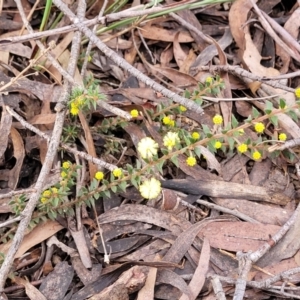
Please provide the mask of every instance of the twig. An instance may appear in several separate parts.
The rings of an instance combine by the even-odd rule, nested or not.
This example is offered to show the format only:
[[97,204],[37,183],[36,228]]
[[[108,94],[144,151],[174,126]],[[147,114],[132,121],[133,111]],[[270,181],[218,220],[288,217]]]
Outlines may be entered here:
[[261,11],[253,0],[250,0],[261,24],[263,27],[267,32],[275,41],[278,45],[284,49],[287,53],[297,61],[300,61],[300,55],[299,53],[294,51],[285,43],[281,40],[267,21]]
[[213,43],[212,39],[211,39],[197,28],[193,25],[188,22],[178,15],[174,13],[172,13],[168,14],[182,25],[191,31],[192,31],[196,34],[207,43],[209,44],[213,44]]
[[297,146],[300,145],[300,138],[295,138],[297,139],[293,139],[289,140],[282,144],[278,144],[270,146],[268,149],[269,152],[274,152],[272,151],[278,150],[283,151],[281,150],[292,148]]
[[[51,169],[55,155],[56,155],[59,144],[65,117],[65,111],[61,111],[56,113],[56,120],[54,126],[53,132],[46,155],[45,160],[35,186],[36,192],[31,195],[25,208],[21,215],[21,219],[15,235],[0,270],[0,292],[1,298],[6,279],[13,263],[14,257],[18,250],[31,219],[32,214],[38,202],[46,179]],[[79,53],[78,48],[80,48],[80,39],[77,44],[73,43],[67,72],[68,72],[70,76],[73,76],[75,72],[77,59],[76,55]],[[69,93],[71,89],[71,85],[66,81],[63,92],[58,103],[65,103],[69,97]],[[24,24],[28,27],[28,22],[25,15],[21,1],[22,0],[16,0],[16,3]]]
[[30,130],[38,135],[47,141],[48,144],[50,141],[50,136],[47,134],[38,129],[37,128],[26,121],[20,116],[12,109],[8,106],[5,106],[6,110],[14,117],[26,128]]
[[[137,28],[137,31],[141,40],[141,41],[149,55],[151,59],[153,65],[155,65],[156,61],[152,54],[151,50],[149,49],[148,45],[145,40],[139,28]],[[138,50],[135,42],[135,46],[138,52]],[[133,40],[134,42],[134,37]]]
[[280,94],[275,94],[277,95],[265,96],[266,97],[252,98],[245,97],[241,98],[218,98],[203,96],[201,96],[202,99],[213,102],[228,101],[250,101],[263,100],[267,100],[271,98],[275,98],[279,96],[283,96]]
[[298,71],[292,72],[287,74],[277,75],[279,76],[266,77],[262,77],[261,81],[262,80],[275,80],[288,79],[293,78],[299,76],[300,76],[300,70]]
[[229,209],[212,203],[200,199],[196,201],[197,203],[216,210],[238,217],[240,219],[251,223],[260,224],[260,222],[238,211]]
[[215,275],[210,276],[209,277],[211,280],[212,286],[215,294],[218,300],[226,300],[226,297],[224,292],[223,289],[222,285],[220,281],[219,276]]
[[79,21],[79,20],[72,12],[62,1],[58,0],[53,0],[54,4],[65,14],[67,15],[77,28],[87,36],[97,47],[100,50],[109,58],[120,67],[124,69],[141,81],[163,95],[198,113],[203,114],[203,109],[192,101],[188,99],[182,97],[158,84],[147,76],[142,73],[128,63],[124,59],[117,55],[114,51],[109,48],[101,41],[94,35],[92,31]]
[[0,224],[0,228],[6,227],[11,224],[15,223],[21,220],[22,218],[22,216],[20,215],[16,217],[8,220],[1,223]]
[[[229,209],[201,199],[196,200],[197,203],[205,206],[211,209],[214,209],[228,214],[233,215],[237,217],[242,220],[252,223],[260,224],[260,222],[238,211]],[[184,200],[183,199],[182,204],[188,207],[194,209],[198,209]],[[179,192],[175,192],[179,195],[183,197],[186,197],[187,195],[183,193]]]
[[[89,42],[86,51],[84,61],[82,66],[81,73],[82,78],[86,77],[85,76],[87,66],[89,59],[90,54],[93,44],[90,40]],[[102,7],[98,15],[98,21],[103,15],[105,10],[108,3],[108,0],[104,0],[104,4],[103,2]],[[94,25],[93,32],[94,33],[96,33],[97,27],[97,25]]]
[[[142,6],[132,8],[119,12],[108,15],[104,17],[99,18],[98,16],[93,19],[83,21],[83,24],[88,27],[98,24],[102,24],[104,25],[116,21],[123,19],[128,18],[138,17],[155,13],[162,13],[168,10],[168,7],[155,7],[148,9],[142,9],[146,6],[142,5]],[[65,33],[76,30],[76,26],[72,24],[67,26],[55,29],[35,33],[30,31],[31,33],[27,35],[19,36],[21,37],[11,37],[0,40],[0,49],[2,45],[8,45],[12,43],[16,43],[25,42],[31,40],[41,39],[41,38],[59,34]],[[136,10],[140,8],[142,10]]]
[[[267,290],[268,291],[277,294],[286,296],[287,298],[296,299],[300,299],[300,296],[296,296],[296,295],[284,292],[283,292],[281,287],[275,286],[265,287],[261,286],[261,282],[251,281],[247,281],[247,286],[254,288]],[[218,276],[221,281],[234,285],[236,283],[236,279],[221,276]],[[294,290],[299,291],[299,287],[291,288],[293,287],[287,287],[286,289],[290,290]],[[285,272],[282,272],[282,273],[275,275],[276,277],[279,276]],[[281,290],[279,291],[276,289],[280,288]],[[281,278],[280,277],[277,281],[281,280]]]
[[299,218],[300,208],[300,203],[297,208],[293,214],[289,219],[273,237],[269,241],[264,243],[258,250],[252,253],[251,252],[246,254],[240,254],[241,260],[240,258],[239,263],[244,263],[241,267],[241,271],[236,283],[236,287],[233,299],[236,300],[241,300],[244,298],[244,294],[247,282],[247,276],[253,264],[258,261],[261,257],[283,237],[294,223],[297,218]]
[[279,83],[272,80],[265,80],[265,78],[260,76],[255,75],[238,66],[224,65],[219,65],[217,66],[201,66],[193,69],[193,70],[202,71],[218,72],[223,71],[232,73],[234,75],[239,77],[243,79],[244,77],[247,78],[251,79],[253,81],[263,81],[264,84],[293,93],[296,90]]
[[43,56],[43,55],[48,53],[51,48],[49,47],[48,49],[44,48],[44,53],[43,53],[36,58],[37,59],[30,60],[28,66],[21,71],[16,77],[11,78],[11,80],[5,84],[0,87],[0,92],[4,92],[5,90],[16,82],[21,78],[23,77],[23,73],[24,74],[31,68],[35,65],[35,63],[39,61]]
[[[69,81],[72,85],[77,85],[77,84],[72,76],[65,71],[57,61],[48,51],[40,41],[35,41],[42,52],[42,53],[46,54],[47,59],[51,62],[51,63],[60,73],[64,78],[64,79]],[[113,106],[109,104],[104,101],[97,101],[97,104],[101,107],[115,114],[128,120],[132,118],[130,114],[127,112]],[[27,20],[23,23],[27,24],[27,30],[33,34],[34,32]],[[60,111],[60,110],[64,109],[64,105],[60,108],[61,104],[57,104],[56,107],[56,111]],[[21,72],[18,76],[27,70],[28,66],[26,69]],[[3,87],[1,87],[2,91]],[[85,88],[84,91],[86,91]],[[25,14],[24,15],[26,18]],[[7,83],[10,84],[12,83]]]
[[[40,0],[37,0],[34,4],[29,13],[27,17],[26,17],[28,21],[30,20],[37,7],[40,2]],[[22,35],[24,31],[26,26],[25,25],[24,23],[21,29],[19,34],[20,36]]]
[[[296,40],[284,27],[280,26],[277,22],[267,15],[264,11],[260,10],[260,11],[262,15],[269,23],[272,27],[281,37],[283,41],[291,45],[293,50],[293,48],[297,50],[299,55],[300,50],[300,46],[298,42]],[[285,47],[284,49],[286,49]],[[276,43],[276,40],[275,41]]]
[[[79,0],[78,3],[77,14],[78,18],[82,21],[84,21],[85,17],[86,7],[86,1],[84,0]],[[80,170],[78,168],[77,173],[78,179],[76,182],[76,198],[79,194],[79,192],[82,186],[83,178],[84,174],[81,174]],[[76,206],[75,210],[76,210],[77,231],[83,230],[82,229],[82,225],[80,211],[81,213],[81,206]],[[73,38],[73,43],[75,38],[75,45],[80,45],[82,36],[82,34],[78,32],[76,32]],[[81,165],[79,159],[78,155],[75,155],[75,160],[77,165]],[[78,52],[75,57],[76,59],[79,57],[80,53],[80,46],[77,46],[76,48]],[[72,235],[72,231],[71,229],[71,233]]]
[[52,247],[50,246],[55,245],[58,247],[64,252],[71,256],[72,258],[74,255],[78,255],[78,252],[73,248],[69,247],[63,243],[59,241],[56,237],[57,236],[52,236],[52,237],[48,239],[47,244],[48,247]]
[[15,191],[11,191],[7,193],[3,194],[0,194],[0,199],[9,198],[11,198],[17,195],[24,194],[28,194],[36,192],[36,190],[31,188],[27,188],[29,189],[23,189]]
[[[74,149],[68,145],[63,143],[61,143],[61,147],[75,155],[77,155],[86,160],[96,164],[97,165],[101,168],[104,168],[109,170],[112,171],[118,167],[116,166],[108,163],[104,161],[94,157],[86,153]],[[29,123],[25,120],[13,110],[9,108],[8,112],[14,117],[26,128],[33,131],[34,132],[39,136],[48,141],[50,141],[51,137],[45,133],[35,127]]]

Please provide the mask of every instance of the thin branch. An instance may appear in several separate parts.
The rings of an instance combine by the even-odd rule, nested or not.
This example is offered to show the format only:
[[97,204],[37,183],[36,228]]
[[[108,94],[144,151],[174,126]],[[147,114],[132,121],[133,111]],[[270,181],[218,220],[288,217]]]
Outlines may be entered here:
[[256,262],[272,247],[283,237],[295,222],[298,217],[299,219],[300,207],[300,203],[297,208],[289,219],[280,229],[276,234],[272,236],[269,241],[265,242],[258,250],[252,253],[251,252],[244,254],[245,253],[240,254],[240,258],[239,263],[242,264],[240,274],[238,280],[237,278],[236,287],[233,299],[238,300],[243,299],[247,282],[247,276],[251,269],[252,265]]
[[212,39],[208,36],[206,35],[193,25],[185,20],[181,17],[178,15],[174,13],[170,13],[171,18],[172,17],[182,25],[191,31],[192,31],[196,34],[203,40],[207,43],[209,44],[213,44],[213,43]]
[[262,80],[275,80],[288,79],[293,78],[299,76],[300,76],[300,70],[286,74],[283,74],[276,76],[269,77],[265,76],[267,77],[262,77],[261,81]]
[[[100,159],[94,157],[88,154],[78,150],[74,149],[68,145],[63,143],[60,143],[61,147],[70,152],[76,155],[99,166],[99,168],[104,168],[108,170],[112,171],[118,167],[114,165],[106,162]],[[43,132],[32,125],[25,120],[13,110],[9,108],[7,111],[14,117],[26,128],[36,133],[37,135],[46,140],[49,141],[51,140],[51,136]]]
[[77,28],[87,36],[104,54],[120,67],[124,69],[141,81],[156,91],[161,93],[166,97],[171,99],[175,102],[177,102],[186,107],[196,112],[201,114],[203,113],[203,109],[191,100],[185,98],[180,96],[173,92],[172,92],[161,85],[157,83],[139,71],[118,55],[112,50],[108,47],[95,35],[94,35],[92,31],[83,24],[80,21],[72,12],[62,1],[58,0],[53,0],[54,4],[65,14],[67,15]]
[[11,198],[17,195],[24,194],[28,194],[36,192],[36,190],[31,188],[27,188],[29,189],[23,189],[15,191],[11,191],[7,193],[3,194],[0,194],[0,199],[9,198]]
[[280,89],[290,92],[294,93],[295,89],[291,88],[272,80],[265,80],[265,77],[255,75],[244,69],[236,65],[235,66],[227,65],[220,65],[216,66],[202,66],[191,69],[195,72],[202,71],[218,72],[223,71],[231,73],[236,76],[237,76],[243,80],[243,78],[247,78],[253,81],[263,81],[264,84]]
[[[54,126],[53,132],[46,155],[44,163],[34,188],[37,191],[31,195],[24,210],[20,216],[22,218],[20,222],[15,235],[0,270],[0,294],[2,294],[5,285],[6,279],[10,271],[16,254],[19,248],[28,227],[34,210],[38,202],[46,180],[52,166],[54,158],[57,154],[57,152],[63,127],[65,116],[65,111],[61,111],[56,113],[56,120]],[[77,45],[73,42],[72,46],[68,68],[67,72],[70,76],[74,76],[79,51],[80,45],[80,40],[78,40]],[[66,81],[62,94],[58,102],[61,103],[65,103],[69,97],[69,93],[71,89],[71,85]],[[22,0],[15,0],[22,19],[25,25],[28,26],[28,22],[25,15],[21,1]]]
[[1,223],[0,224],[0,228],[6,227],[11,224],[15,223],[21,220],[22,218],[22,216],[20,215],[16,217],[8,220]]
[[[90,54],[93,44],[90,40],[89,42],[86,51],[84,61],[82,66],[81,73],[82,78],[86,77],[85,76],[87,66]],[[102,17],[105,11],[106,7],[108,3],[108,0],[104,0],[104,2],[100,11],[98,15],[98,20]],[[98,25],[94,25],[93,32],[94,33],[96,33]]]
[[[99,24],[105,25],[109,23],[123,19],[128,18],[138,17],[155,13],[162,13],[168,10],[168,7],[155,7],[148,9],[143,9],[146,7],[143,5],[125,10],[121,12],[114,13],[100,18],[98,16],[93,19],[83,21],[83,24],[88,27]],[[0,39],[0,49],[2,45],[8,45],[14,43],[26,42],[31,40],[35,40],[55,35],[69,32],[78,30],[74,24],[55,29],[45,31],[41,32],[30,32],[30,34],[25,35],[17,37],[7,37],[3,39]]]

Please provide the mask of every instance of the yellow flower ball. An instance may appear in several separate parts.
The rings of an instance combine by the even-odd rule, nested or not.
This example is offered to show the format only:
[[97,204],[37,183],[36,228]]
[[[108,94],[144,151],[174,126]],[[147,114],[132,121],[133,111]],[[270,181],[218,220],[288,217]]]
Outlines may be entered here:
[[300,98],[300,87],[299,87],[295,89],[295,94],[297,98]]
[[143,159],[150,159],[155,155],[157,155],[158,147],[158,145],[152,138],[148,137],[144,137],[146,138],[142,138],[138,144],[137,149],[139,153]]
[[139,186],[139,190],[143,198],[148,199],[153,199],[157,197],[160,194],[161,190],[161,182],[156,179],[152,177],[150,180],[146,180]]
[[171,118],[167,116],[165,116],[162,121],[163,121],[163,124],[168,125],[170,124],[171,120]]
[[43,197],[40,199],[41,203],[45,204],[46,202],[47,204],[48,198]]
[[213,82],[213,78],[209,76],[208,76],[205,81],[207,83],[211,84]]
[[99,181],[103,179],[104,177],[104,173],[100,171],[99,171],[97,173],[96,171],[94,178],[95,176],[95,180],[96,179]]
[[64,167],[62,168],[69,169],[71,165],[69,161],[65,161],[67,162],[64,162],[62,166]]
[[223,117],[220,115],[218,114],[214,116],[213,119],[213,123],[217,125],[221,125],[223,121]]
[[245,153],[248,149],[248,148],[247,144],[240,144],[237,148],[240,153]]
[[194,140],[199,140],[200,138],[200,134],[197,132],[193,132],[192,135],[191,135]]
[[113,170],[113,175],[118,178],[122,176],[123,172],[122,169],[118,168],[117,168]]
[[187,165],[192,167],[196,164],[196,160],[195,157],[189,156],[186,160]]
[[254,160],[258,160],[262,157],[261,156],[260,152],[256,151],[255,150],[252,154],[252,157]]
[[76,102],[75,100],[74,105],[78,107],[78,108],[82,106],[83,106],[84,102],[84,95],[80,95],[82,96],[77,97]]
[[71,107],[70,113],[74,116],[78,115],[79,111],[79,108],[75,106],[73,107]]
[[222,143],[220,141],[216,141],[214,145],[215,150],[216,149],[220,149],[222,147]]
[[61,173],[61,177],[64,178],[68,177],[67,176],[67,173],[63,171]]
[[51,191],[49,190],[45,190],[42,195],[44,197],[50,197],[51,195]]
[[263,133],[265,129],[265,127],[263,123],[259,122],[257,123],[256,123],[254,127],[256,132],[259,133]]
[[53,194],[57,194],[58,193],[58,189],[55,187],[51,188],[52,195]]
[[178,133],[173,132],[169,132],[164,136],[163,140],[164,146],[168,148],[169,151],[173,150],[172,149],[176,144],[177,143],[181,142],[180,141],[178,134]]
[[187,109],[185,106],[181,105],[180,104],[179,108],[181,112],[185,112]]
[[245,129],[239,129],[238,131],[239,135],[243,135],[245,133],[244,130]]
[[287,137],[288,136],[284,133],[280,133],[282,134],[279,134],[279,140],[282,141],[286,141]]
[[175,121],[173,120],[171,120],[169,124],[170,127],[175,127]]
[[135,118],[138,117],[139,113],[138,110],[134,109],[130,111],[130,115]]

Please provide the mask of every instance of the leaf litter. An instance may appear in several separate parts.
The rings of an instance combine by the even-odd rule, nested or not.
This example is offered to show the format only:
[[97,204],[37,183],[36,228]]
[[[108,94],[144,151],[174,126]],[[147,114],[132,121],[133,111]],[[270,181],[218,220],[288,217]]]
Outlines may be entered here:
[[[59,208],[51,221],[44,216],[36,221],[32,220],[19,246],[8,278],[0,289],[8,298],[39,299],[221,299],[229,298],[243,299],[244,294],[253,299],[300,298],[299,284],[299,213],[296,209],[299,196],[298,148],[285,149],[276,157],[263,150],[261,161],[254,161],[251,152],[240,156],[235,149],[213,151],[208,147],[199,144],[197,148],[200,154],[194,167],[186,165],[187,152],[183,152],[154,169],[162,187],[162,196],[154,200],[144,200],[136,188],[141,183],[138,178],[133,178],[125,190],[114,188],[94,202],[96,206],[73,204],[73,214],[67,215],[66,210]],[[177,94],[190,95],[192,100],[201,100],[204,111],[202,115],[190,110],[169,115],[176,125],[192,133],[205,131],[220,134],[211,119],[216,114],[222,115],[224,127],[233,125],[233,115],[239,124],[257,111],[263,115],[279,106],[282,97],[287,106],[295,106],[297,102],[293,90],[300,85],[297,69],[299,64],[299,2],[292,1],[284,6],[278,1],[236,0],[232,2],[201,7],[191,7],[163,16],[132,20],[121,27],[109,27],[111,22],[102,26],[100,37],[106,44],[140,71]],[[48,143],[33,130],[32,126],[51,137],[57,116],[56,103],[63,92],[64,76],[44,55],[35,67],[29,67],[23,77],[15,79],[29,64],[29,60],[37,57],[37,44],[28,31],[24,30],[27,41],[10,42],[12,37],[18,40],[21,17],[16,5],[10,1],[4,1],[0,23],[6,20],[0,31],[1,67],[0,71],[1,113],[0,226],[1,238],[0,251],[4,261],[9,251],[21,217],[16,213],[24,211],[26,203],[19,195],[32,193],[50,148]],[[95,173],[100,169],[108,177],[105,167],[100,168],[96,161],[77,154],[83,152],[94,158],[99,158],[114,168],[134,165],[139,153],[135,150],[141,138],[151,136],[163,150],[159,112],[174,103],[167,97],[130,74],[93,46],[86,72],[100,80],[100,91],[105,94],[110,105],[129,113],[134,109],[142,113],[128,123],[114,113],[99,106],[87,113],[79,112],[78,123],[67,115],[59,148],[52,169],[44,183],[44,190],[59,183],[59,161],[71,161],[83,167],[76,171],[79,179],[68,193],[60,196],[69,202],[76,201],[80,189],[94,180]],[[276,118],[264,120],[265,134],[272,137],[280,132],[286,133],[288,140],[299,138],[298,108],[290,114],[277,113]],[[46,46],[51,40],[57,42],[51,53],[66,70],[70,59],[70,47],[74,40],[74,32],[58,32],[44,40]],[[193,94],[206,79],[217,75],[223,80],[224,88],[215,93]],[[87,44],[84,39],[74,78],[79,85],[85,80],[80,73]],[[29,21],[37,30],[43,17],[42,5],[38,5]],[[245,135],[238,140],[246,144],[249,138],[263,143],[260,136],[250,128],[244,127]],[[247,271],[238,267],[244,254],[249,259],[252,253],[258,254]],[[97,1],[87,8],[85,18],[92,18],[105,1]],[[162,7],[170,8],[192,3],[195,1],[161,1]],[[28,122],[26,126],[12,117],[6,106],[14,110]],[[145,3],[141,1],[130,1],[119,8],[119,12]],[[73,24],[67,17],[63,17],[53,29]],[[112,15],[118,10],[110,0],[105,14]],[[213,96],[217,101],[203,101],[200,96]],[[245,282],[241,293],[238,289],[238,279]],[[32,3],[24,1],[23,5],[29,10],[33,8]],[[51,11],[54,18],[59,9],[53,5]],[[277,236],[285,228],[290,229],[277,240]],[[75,151],[62,150],[65,143]],[[254,100],[269,96],[269,101]],[[268,80],[279,83],[276,88]],[[141,160],[141,168],[148,164]],[[245,96],[250,101],[240,101]],[[107,265],[106,254],[111,262]],[[231,72],[228,67],[237,67]],[[226,98],[234,101],[221,101]]]

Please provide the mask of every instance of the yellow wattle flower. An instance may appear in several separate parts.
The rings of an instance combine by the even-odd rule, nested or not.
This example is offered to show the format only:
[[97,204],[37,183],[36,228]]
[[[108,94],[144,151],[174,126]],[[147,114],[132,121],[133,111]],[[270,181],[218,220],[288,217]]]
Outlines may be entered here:
[[139,190],[143,198],[148,199],[153,199],[157,197],[160,194],[161,190],[161,183],[156,179],[152,177],[150,180],[146,180],[139,186]]
[[148,137],[144,137],[146,138],[142,138],[138,144],[137,149],[139,153],[143,159],[150,159],[155,155],[157,155],[158,147],[158,145],[152,138]]
[[192,167],[196,164],[196,160],[195,157],[189,156],[186,160],[187,165]]
[[216,125],[221,125],[223,121],[223,117],[221,115],[217,114],[213,117],[213,123]]

